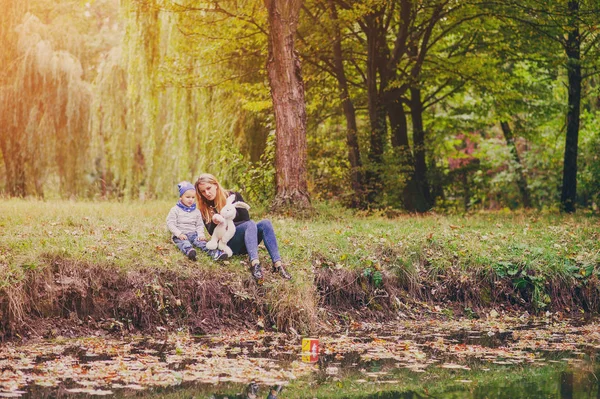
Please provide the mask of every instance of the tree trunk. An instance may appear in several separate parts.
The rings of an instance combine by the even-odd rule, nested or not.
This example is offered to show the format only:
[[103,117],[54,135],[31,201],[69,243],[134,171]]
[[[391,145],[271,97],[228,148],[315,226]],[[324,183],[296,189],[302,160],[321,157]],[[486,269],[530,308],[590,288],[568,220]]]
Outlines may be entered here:
[[415,165],[415,178],[425,201],[424,207],[428,210],[432,207],[433,203],[431,196],[427,173],[427,169],[425,147],[425,133],[423,123],[423,106],[421,98],[421,91],[417,88],[411,88],[411,100],[410,104],[411,112],[411,117],[413,129],[413,138]]
[[510,151],[514,161],[518,166],[518,175],[517,184],[520,192],[524,208],[530,208],[531,206],[530,193],[528,187],[527,181],[519,155],[516,146],[513,133],[507,121],[501,121],[501,127],[508,147]]
[[566,46],[565,50],[568,58],[567,62],[568,76],[568,98],[567,127],[564,157],[562,191],[561,196],[561,209],[566,212],[571,213],[575,212],[576,195],[577,175],[578,135],[579,131],[582,76],[580,60],[580,53],[581,41],[577,19],[579,8],[579,0],[570,0],[568,4],[569,10],[571,14],[572,29],[568,34]]
[[351,185],[354,195],[351,205],[355,208],[364,208],[363,175],[357,133],[357,125],[355,109],[354,105],[350,97],[347,79],[343,63],[343,58],[340,29],[337,11],[335,4],[333,0],[329,0],[330,12],[331,17],[334,22],[334,36],[333,47],[334,63],[337,81],[340,92],[340,97],[346,121],[346,139],[348,150],[348,158],[351,170],[350,171]]
[[391,130],[391,139],[392,145],[395,150],[404,164],[413,165],[413,160],[408,137],[408,127],[406,114],[401,100],[396,100],[388,102],[388,116],[390,120]]
[[408,136],[408,128],[406,114],[402,102],[398,100],[392,102],[388,102],[387,107],[392,134],[392,144],[396,156],[399,160],[405,179],[405,184],[402,193],[402,200],[405,209],[411,212],[425,212],[428,208],[420,186],[415,176],[414,159],[410,147]]
[[267,69],[274,109],[276,125],[276,195],[273,205],[273,210],[282,210],[289,207],[300,208],[307,208],[311,207],[307,186],[306,173],[307,165],[306,115],[304,86],[301,74],[300,61],[294,45],[302,0],[264,0],[268,12],[269,32],[269,58],[267,62]]
[[11,197],[24,197],[28,194],[27,191],[25,169],[25,162],[23,158],[23,148],[21,138],[24,136],[17,126],[4,126],[2,136],[0,139],[0,147],[5,166],[6,174],[7,193]]
[[[383,72],[385,61],[381,55],[382,47],[386,45],[383,40],[380,25],[381,14],[372,14],[366,20],[367,28],[365,32],[367,37],[367,83],[368,105],[370,124],[370,145],[368,157],[369,163],[367,170],[367,199],[369,203],[376,203],[383,188],[382,179],[382,171],[384,138],[387,130],[385,105],[382,93],[387,85],[386,76],[379,72]],[[380,89],[378,89],[378,72],[379,74],[379,85]]]
[[468,171],[465,169],[460,172],[460,176],[463,186],[463,202],[465,213],[469,210],[471,204],[470,191],[470,186],[468,176]]

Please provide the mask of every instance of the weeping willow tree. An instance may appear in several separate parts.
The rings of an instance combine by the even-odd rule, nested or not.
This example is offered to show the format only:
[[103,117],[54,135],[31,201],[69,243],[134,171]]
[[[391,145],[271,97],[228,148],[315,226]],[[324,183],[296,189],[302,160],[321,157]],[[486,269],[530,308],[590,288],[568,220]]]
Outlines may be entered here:
[[129,198],[150,197],[155,196],[162,177],[165,172],[161,164],[161,160],[165,143],[168,139],[168,126],[169,112],[161,107],[163,103],[163,96],[158,87],[158,74],[159,66],[165,52],[165,37],[163,26],[169,22],[161,15],[159,2],[123,1],[121,6],[125,26],[125,35],[121,46],[114,48],[101,64],[95,81],[96,95],[93,107],[92,129],[94,137],[94,147],[93,156],[95,160],[96,172],[103,196],[113,196]]
[[[179,179],[193,180],[200,172],[211,172],[230,186],[248,171],[248,160],[259,160],[274,125],[264,63],[267,52],[266,12],[260,2],[227,2],[228,10],[219,2],[148,0],[99,0],[88,3],[72,0],[33,0],[22,2],[11,0],[0,27],[2,43],[0,81],[0,159],[4,190],[11,195],[44,195],[45,188],[51,185],[67,196],[100,193],[103,197],[146,198],[171,196]],[[27,12],[37,10],[47,24]],[[117,8],[120,19],[115,29]]]
[[243,1],[227,3],[211,1],[200,2],[188,0],[176,3],[170,2],[170,11],[174,18],[172,41],[169,47],[172,51],[169,55],[166,65],[169,72],[164,74],[164,84],[172,90],[176,99],[188,92],[193,100],[192,114],[187,114],[195,119],[196,124],[186,124],[193,129],[191,148],[193,161],[190,166],[193,173],[209,172],[218,176],[227,183],[239,183],[240,177],[248,172],[248,161],[258,161],[264,150],[269,132],[274,128],[264,62],[267,53],[266,14],[257,1]]
[[[0,44],[2,51],[0,51],[0,107],[5,108],[4,99],[6,90],[5,86],[10,83],[12,79],[12,74],[8,71],[14,71],[14,61],[17,57],[16,35],[14,31],[14,26],[21,22],[28,6],[28,1],[19,2],[9,2],[3,7],[3,11],[0,15]],[[13,195],[24,191],[24,176],[21,176],[20,184],[14,179],[13,162],[11,159],[5,159],[4,155],[9,149],[8,131],[3,124],[0,128],[0,188],[6,187],[7,192]]]
[[27,8],[14,2],[8,2],[9,16],[4,18],[22,18],[22,23],[15,27],[15,21],[2,20],[12,29],[3,28],[2,35],[4,52],[2,78],[0,82],[0,148],[6,174],[6,191],[10,196],[43,195],[46,187],[55,184],[53,177],[57,178],[62,195],[80,195],[86,188],[84,176],[88,167],[88,150],[90,138],[88,126],[91,91],[89,84],[82,79],[83,69],[78,59],[68,51],[56,48],[56,32],[52,26],[44,24],[32,13],[21,14]]
[[[173,196],[175,183],[183,179],[192,180],[201,172],[211,172],[226,182],[246,170],[246,162],[239,150],[244,147],[247,126],[255,126],[254,119],[249,117],[248,102],[241,92],[239,78],[244,76],[231,54],[239,50],[239,46],[232,45],[231,34],[225,33],[232,25],[213,25],[215,14],[205,13],[191,2],[176,4],[169,1],[151,0],[143,1],[129,0],[121,3],[126,32],[121,47],[114,49],[101,65],[95,82],[96,96],[93,107],[92,127],[94,138],[94,156],[97,174],[104,195],[124,196],[128,198]],[[233,31],[243,29],[233,25]],[[249,106],[255,108],[259,100]]]
[[127,130],[127,99],[124,95],[127,91],[127,75],[122,62],[122,47],[114,47],[99,66],[97,75],[94,85],[96,89],[92,109],[92,117],[91,121],[93,138],[93,149],[92,153],[95,169],[95,180],[99,187],[102,197],[117,197],[124,191],[131,154],[122,150],[124,143],[128,143]]
[[[200,173],[209,172],[218,176],[226,182],[245,169],[243,157],[240,151],[240,132],[244,127],[245,112],[241,108],[239,90],[232,90],[239,82],[228,82],[226,71],[215,56],[215,51],[226,54],[229,50],[220,45],[225,39],[217,39],[219,35],[214,26],[205,24],[205,16],[197,10],[185,9],[186,5],[167,2],[163,7],[165,17],[166,41],[165,52],[160,66],[159,85],[162,91],[162,109],[168,113],[162,136],[164,140],[160,148],[163,152],[158,160],[162,161],[161,168],[168,170],[158,180],[163,191],[171,192],[174,184],[180,178],[193,179]],[[203,32],[212,32],[214,40],[202,41]]]

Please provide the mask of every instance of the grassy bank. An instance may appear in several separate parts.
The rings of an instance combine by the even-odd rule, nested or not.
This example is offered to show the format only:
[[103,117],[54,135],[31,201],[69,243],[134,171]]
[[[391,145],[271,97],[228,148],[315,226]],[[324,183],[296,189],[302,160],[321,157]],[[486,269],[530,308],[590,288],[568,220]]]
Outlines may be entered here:
[[[294,219],[265,215],[255,209],[251,211],[254,219],[270,216],[278,235],[282,254],[295,278],[289,283],[267,273],[264,287],[256,287],[246,270],[246,258],[238,256],[225,263],[216,263],[201,255],[198,263],[185,259],[170,241],[164,220],[172,202],[135,202],[129,203],[14,200],[0,200],[0,308],[2,312],[2,334],[6,336],[26,329],[33,319],[59,318],[73,320],[76,325],[107,325],[114,329],[192,326],[200,331],[243,324],[311,332],[336,319],[351,320],[354,312],[365,317],[388,317],[417,315],[409,305],[417,301],[433,312],[449,316],[459,313],[476,316],[487,308],[516,307],[529,310],[598,311],[600,302],[598,279],[600,256],[600,223],[597,217],[531,213],[485,213],[466,216],[406,216],[360,215],[347,210],[318,204],[316,214],[311,219]],[[267,266],[268,255],[263,249],[259,254]]]

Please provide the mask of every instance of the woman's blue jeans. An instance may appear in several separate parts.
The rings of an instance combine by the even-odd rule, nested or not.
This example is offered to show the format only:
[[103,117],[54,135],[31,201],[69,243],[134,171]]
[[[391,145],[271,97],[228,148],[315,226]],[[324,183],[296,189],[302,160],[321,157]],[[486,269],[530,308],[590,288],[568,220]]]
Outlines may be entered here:
[[258,244],[263,241],[273,263],[281,260],[278,247],[277,241],[273,227],[270,220],[262,220],[257,223],[252,220],[236,225],[236,231],[234,236],[228,243],[234,254],[248,254],[251,261],[258,259]]

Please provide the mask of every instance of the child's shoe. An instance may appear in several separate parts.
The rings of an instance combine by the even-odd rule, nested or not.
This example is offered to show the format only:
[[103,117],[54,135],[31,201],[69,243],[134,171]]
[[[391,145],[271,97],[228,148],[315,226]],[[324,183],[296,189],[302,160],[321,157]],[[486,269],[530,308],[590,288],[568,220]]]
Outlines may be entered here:
[[191,248],[186,254],[186,255],[190,260],[195,261],[196,261],[196,258],[197,254],[195,249]]
[[228,256],[224,251],[217,249],[215,250],[214,250],[211,256],[212,256],[213,260],[217,261],[224,260],[228,259]]

